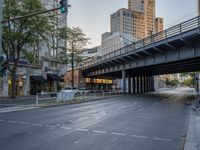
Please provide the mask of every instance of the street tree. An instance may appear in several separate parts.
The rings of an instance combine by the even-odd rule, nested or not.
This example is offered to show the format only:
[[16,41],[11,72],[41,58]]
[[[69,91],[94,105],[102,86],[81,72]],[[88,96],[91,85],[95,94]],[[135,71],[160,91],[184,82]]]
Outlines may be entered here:
[[90,42],[88,42],[89,40],[79,27],[74,27],[72,28],[66,27],[59,29],[58,35],[60,39],[66,39],[67,43],[66,42],[66,46],[63,50],[64,54],[65,53],[66,57],[62,58],[67,61],[71,64],[72,77],[71,82],[71,87],[74,87],[74,68],[75,64],[77,67],[80,63],[81,65],[82,59],[81,53],[84,49],[84,47]]
[[[40,14],[42,15],[37,15],[30,17],[26,17],[21,19],[10,21],[7,22],[3,24],[3,37],[2,41],[3,51],[6,56],[9,66],[8,64],[8,69],[10,73],[11,77],[11,86],[12,84],[11,98],[15,98],[16,85],[15,80],[16,82],[16,74],[20,59],[27,59],[31,62],[33,62],[35,52],[33,47],[35,47],[39,42],[44,41],[48,42],[48,37],[52,31],[53,30],[52,23],[51,14]],[[16,17],[34,13],[46,10],[42,4],[40,0],[4,0],[3,13],[3,19],[5,20]]]

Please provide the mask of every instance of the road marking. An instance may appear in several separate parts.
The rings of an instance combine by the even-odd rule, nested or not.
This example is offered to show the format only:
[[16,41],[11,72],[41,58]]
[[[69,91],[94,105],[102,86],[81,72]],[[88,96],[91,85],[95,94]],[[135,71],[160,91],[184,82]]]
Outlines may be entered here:
[[10,123],[17,123],[17,121],[16,121],[15,121],[10,120],[6,122]]
[[0,120],[0,122],[5,122],[5,120]]
[[172,139],[159,138],[155,137],[152,139],[159,141],[165,141],[170,142],[171,140]]
[[45,127],[52,128],[56,128],[56,126],[50,125],[45,125]]
[[130,135],[135,138],[140,138],[147,139],[149,137],[137,135]]
[[110,134],[114,135],[125,136],[127,135],[123,133],[119,133],[113,132]]
[[105,134],[108,133],[104,131],[92,130],[92,132],[97,133]]
[[30,125],[37,126],[42,126],[42,124],[33,123],[33,124]]
[[23,122],[18,122],[21,124],[26,125],[30,124],[31,123]]
[[146,108],[140,108],[142,109],[138,109],[137,112],[141,112]]
[[86,129],[79,128],[74,130],[78,131],[82,131],[87,132],[90,130]]
[[59,128],[64,129],[70,130],[73,129],[69,127],[65,127],[63,126]]
[[81,142],[79,141],[74,141],[75,144],[79,144]]

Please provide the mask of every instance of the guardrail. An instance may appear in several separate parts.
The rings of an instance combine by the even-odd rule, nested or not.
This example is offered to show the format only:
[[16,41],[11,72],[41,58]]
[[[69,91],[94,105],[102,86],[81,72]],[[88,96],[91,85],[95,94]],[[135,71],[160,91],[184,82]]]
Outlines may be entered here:
[[138,49],[146,46],[166,39],[177,35],[181,35],[182,38],[182,34],[188,31],[192,30],[196,28],[199,28],[199,34],[200,32],[200,16],[193,18],[184,22],[174,26],[162,31],[147,37],[143,39],[138,41],[119,49],[102,56],[89,62],[83,65],[83,69],[91,67],[104,61],[121,55],[129,52],[134,51]]
[[36,106],[43,105],[59,104],[66,103],[74,103],[87,101],[104,98],[111,97],[115,96],[122,95],[122,91],[120,90],[111,90],[107,91],[103,90],[80,90],[82,91],[73,92],[75,91],[63,92],[65,91],[60,92],[44,93],[37,93],[36,96],[36,103],[35,101]]

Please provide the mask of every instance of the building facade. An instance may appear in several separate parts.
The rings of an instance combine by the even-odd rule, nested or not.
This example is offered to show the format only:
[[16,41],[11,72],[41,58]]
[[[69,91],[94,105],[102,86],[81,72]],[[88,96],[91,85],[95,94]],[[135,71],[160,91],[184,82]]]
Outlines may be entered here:
[[[66,45],[66,41],[64,40],[59,41],[58,37],[53,32],[51,37],[46,37],[50,40],[49,41],[48,45],[46,42],[41,41],[38,43],[33,47],[27,47],[25,48],[31,51],[35,50],[34,51],[34,58],[35,58],[34,62],[30,63],[29,61],[24,59],[19,61],[18,67],[16,75],[16,96],[34,95],[34,94],[42,92],[42,91],[47,92],[55,92],[59,90],[60,88],[60,82],[62,82],[62,78],[65,74],[67,71],[67,65],[61,61],[59,59],[59,55],[61,51],[60,47],[64,47]],[[3,82],[3,89],[0,89],[0,96],[7,96],[11,95],[11,75],[8,71],[7,74],[2,78],[0,78],[1,82]],[[63,15],[58,11],[56,12],[52,12],[55,14],[54,21],[54,26],[55,32],[58,28],[66,26],[66,16],[64,13]],[[47,9],[51,9],[59,6],[59,3],[54,0],[42,0],[42,3]],[[12,65],[12,61],[9,61],[9,65],[13,66]]]
[[133,11],[143,13],[144,15],[144,25],[145,31],[144,29],[145,33],[145,37],[146,37],[154,33],[155,31],[155,0],[128,0],[128,9]]
[[111,31],[112,33],[117,32],[128,34],[136,38],[141,39],[145,37],[144,19],[144,15],[142,13],[133,11],[131,10],[122,8],[114,13],[110,16],[111,27]]
[[123,47],[132,43],[136,41],[137,39],[132,37],[131,35],[124,33],[116,32],[112,33],[114,32],[107,32],[103,34],[102,35],[101,49],[102,55],[105,55],[114,51]]
[[164,30],[163,18],[159,17],[156,17],[155,22],[155,31],[156,33]]

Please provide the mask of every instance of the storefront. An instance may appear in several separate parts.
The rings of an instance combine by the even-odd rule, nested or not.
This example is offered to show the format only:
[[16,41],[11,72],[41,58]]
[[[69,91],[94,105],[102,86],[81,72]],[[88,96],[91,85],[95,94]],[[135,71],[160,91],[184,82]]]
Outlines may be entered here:
[[61,77],[56,74],[47,74],[47,80],[48,84],[47,82],[48,87],[47,85],[48,89],[48,92],[54,92],[58,91],[59,81],[60,83]]
[[112,85],[113,81],[109,79],[97,79],[91,78],[87,78],[85,79],[86,83],[86,88],[93,90],[108,90],[112,89]]
[[43,91],[44,92],[48,90],[46,88],[47,80],[41,76],[30,76],[30,94],[32,95],[36,95],[37,93],[41,93]]

